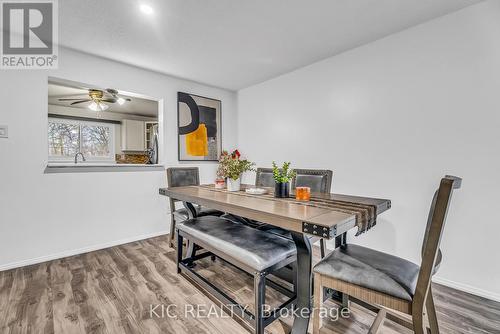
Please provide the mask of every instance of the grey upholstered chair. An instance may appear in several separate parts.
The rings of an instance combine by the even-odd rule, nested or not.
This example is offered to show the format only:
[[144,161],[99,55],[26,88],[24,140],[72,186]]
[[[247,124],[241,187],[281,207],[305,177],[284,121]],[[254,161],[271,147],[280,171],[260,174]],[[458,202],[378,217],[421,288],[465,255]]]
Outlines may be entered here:
[[272,168],[263,168],[259,167],[256,171],[256,175],[255,186],[258,187],[274,187],[275,183],[273,175],[273,171]]
[[[167,169],[167,181],[168,187],[194,186],[200,184],[198,167],[176,167]],[[184,208],[176,209],[177,200],[169,198],[171,213],[171,223],[169,241],[169,246],[174,247],[175,226],[177,222],[183,221],[189,218],[187,210]],[[206,216],[210,215],[219,216],[223,214],[222,212],[216,210],[208,209],[197,206],[195,207],[198,212],[198,216]]]
[[333,176],[333,171],[329,170],[307,169],[294,169],[296,175],[292,181],[292,189],[301,186],[310,187],[312,192],[329,193],[331,189],[332,180]]
[[[319,311],[323,298],[323,287],[331,288],[349,296],[350,300],[378,313],[369,333],[376,333],[386,317],[399,323],[419,334],[426,333],[429,329],[431,334],[439,334],[439,328],[432,294],[431,281],[441,262],[442,256],[439,248],[447,213],[453,190],[461,188],[461,178],[450,176],[446,176],[441,180],[440,185],[433,198],[429,214],[422,247],[422,260],[420,266],[404,259],[363,247],[349,244],[338,248],[314,267],[314,287],[315,291],[313,321],[314,334],[319,333],[321,322]],[[412,323],[400,318],[393,310],[404,313],[412,316]],[[426,307],[430,328],[424,328],[424,309]]]

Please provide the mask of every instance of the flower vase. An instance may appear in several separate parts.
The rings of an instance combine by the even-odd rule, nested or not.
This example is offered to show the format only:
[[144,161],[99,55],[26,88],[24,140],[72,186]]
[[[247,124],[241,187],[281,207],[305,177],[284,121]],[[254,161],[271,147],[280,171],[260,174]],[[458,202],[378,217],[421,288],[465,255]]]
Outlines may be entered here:
[[229,191],[233,192],[240,191],[241,187],[241,176],[235,180],[231,178],[228,178],[227,189]]

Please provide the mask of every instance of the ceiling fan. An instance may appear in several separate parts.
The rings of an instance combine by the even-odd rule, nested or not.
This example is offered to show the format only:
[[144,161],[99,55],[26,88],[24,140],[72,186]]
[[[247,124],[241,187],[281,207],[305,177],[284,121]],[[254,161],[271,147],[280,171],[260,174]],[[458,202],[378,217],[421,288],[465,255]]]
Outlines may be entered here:
[[131,101],[131,98],[126,98],[119,96],[118,90],[108,88],[104,90],[92,89],[88,89],[88,96],[85,98],[61,98],[57,100],[62,101],[75,101],[70,104],[71,106],[82,103],[91,102],[88,107],[90,109],[94,111],[103,111],[109,108],[109,104],[108,106],[107,103],[117,103],[122,106],[126,102]]

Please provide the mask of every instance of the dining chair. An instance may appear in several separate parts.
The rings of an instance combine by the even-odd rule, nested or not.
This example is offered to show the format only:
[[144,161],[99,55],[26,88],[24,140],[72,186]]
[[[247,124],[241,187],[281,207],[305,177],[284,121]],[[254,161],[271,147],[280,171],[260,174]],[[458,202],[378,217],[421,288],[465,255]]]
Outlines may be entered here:
[[333,171],[329,170],[309,169],[294,169],[297,175],[293,178],[291,186],[292,190],[296,188],[302,186],[311,188],[311,192],[324,193],[330,193],[333,176]]
[[275,183],[273,175],[273,169],[271,168],[266,168],[258,167],[256,171],[256,175],[255,186],[258,187],[272,187],[274,188]]
[[[297,187],[311,187],[311,192],[322,193],[330,193],[333,176],[333,171],[329,170],[311,169],[294,169],[296,175],[292,180],[291,187],[293,191]],[[266,228],[269,232],[291,237],[290,236],[288,231],[278,228],[266,225],[259,228],[266,230]],[[321,258],[325,257],[327,250],[325,240],[321,238],[320,241],[320,246]],[[274,180],[272,177],[272,169],[268,168],[266,169],[262,168],[267,174],[269,170],[271,174],[271,179],[274,187]],[[261,178],[257,177],[256,182],[262,182],[262,180],[267,178],[261,176]],[[317,237],[316,239],[313,241],[317,241]]]
[[[199,167],[173,167],[171,168],[167,168],[167,181],[168,187],[195,186],[200,185],[199,172]],[[169,239],[169,243],[170,247],[174,248],[175,230],[176,223],[189,219],[188,211],[184,208],[176,209],[176,205],[179,201],[172,198],[169,198],[171,213],[171,223]],[[219,216],[224,213],[219,211],[196,206],[195,208],[198,212],[198,216],[210,216],[208,215]]]
[[[441,181],[438,189],[434,195],[428,217],[422,248],[422,260],[420,266],[404,259],[357,245],[347,244],[338,248],[317,264],[314,268],[314,294],[313,333],[318,334],[321,326],[320,310],[323,300],[323,288],[333,289],[349,296],[349,299],[377,313],[375,320],[368,333],[376,333],[386,318],[394,321],[412,330],[417,334],[427,333],[438,334],[439,328],[432,293],[431,280],[441,264],[442,256],[440,248],[440,243],[453,190],[461,187],[461,178],[446,175]],[[424,325],[424,312],[426,308],[430,329]],[[394,311],[400,312],[411,316],[411,322],[406,320]]]

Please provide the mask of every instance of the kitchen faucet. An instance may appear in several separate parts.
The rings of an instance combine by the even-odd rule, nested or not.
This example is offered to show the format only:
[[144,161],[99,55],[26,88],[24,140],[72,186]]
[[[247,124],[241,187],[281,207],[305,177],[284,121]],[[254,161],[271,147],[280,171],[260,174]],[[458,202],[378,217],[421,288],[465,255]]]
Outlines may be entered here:
[[79,152],[77,154],[76,152],[74,159],[74,163],[77,164],[78,160],[78,155],[81,155],[83,162],[87,161],[86,160],[86,159],[83,154],[84,153]]

